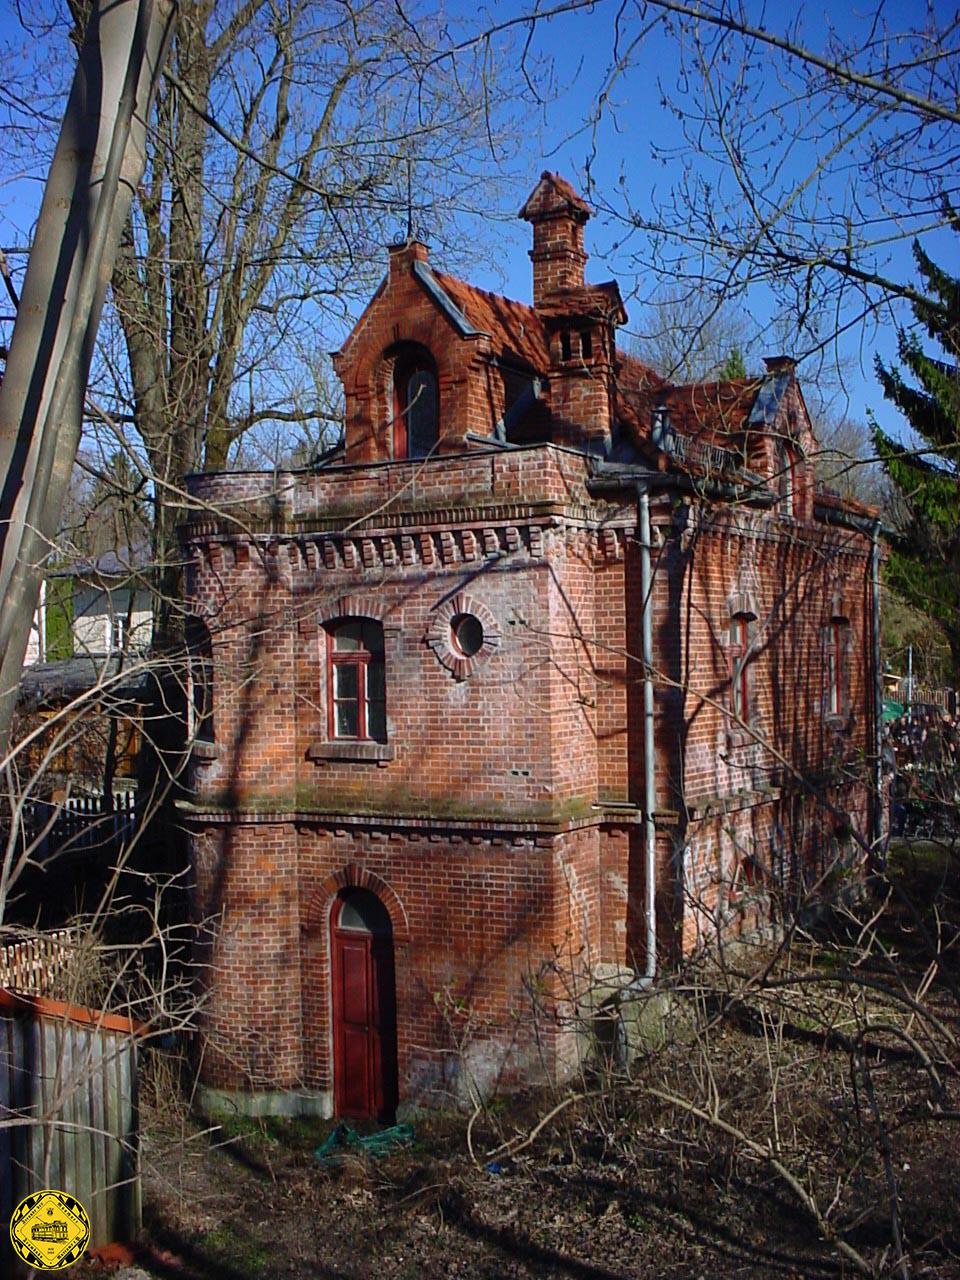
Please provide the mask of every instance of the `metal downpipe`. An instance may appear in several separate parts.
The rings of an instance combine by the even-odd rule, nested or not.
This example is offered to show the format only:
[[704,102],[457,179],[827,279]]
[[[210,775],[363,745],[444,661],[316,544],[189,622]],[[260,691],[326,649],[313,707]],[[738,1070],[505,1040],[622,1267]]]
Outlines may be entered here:
[[871,858],[877,870],[882,869],[885,859],[881,854],[884,829],[883,782],[883,698],[880,621],[880,556],[879,537],[882,525],[876,520],[871,527],[871,557],[872,657],[874,684],[874,741],[875,765],[875,799],[871,837]]
[[643,668],[643,738],[644,800],[643,804],[644,860],[645,963],[642,980],[647,985],[655,978],[657,967],[656,892],[656,831],[654,819],[656,804],[654,711],[653,671],[651,534],[649,492],[645,486],[638,485],[641,564],[641,657]]

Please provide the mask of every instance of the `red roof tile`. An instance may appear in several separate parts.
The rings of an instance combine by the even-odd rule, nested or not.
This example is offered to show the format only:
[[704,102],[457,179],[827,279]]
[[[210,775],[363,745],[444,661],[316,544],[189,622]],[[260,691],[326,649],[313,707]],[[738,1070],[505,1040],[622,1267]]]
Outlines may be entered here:
[[760,380],[748,378],[727,381],[669,387],[658,402],[668,409],[672,428],[685,434],[723,444],[723,437],[742,431],[760,386]]
[[701,384],[672,385],[634,356],[622,355],[617,390],[618,418],[641,447],[649,444],[655,409],[663,407],[668,411],[670,428],[703,446],[717,445],[728,449],[737,444],[730,438],[743,431],[760,384],[759,380],[749,378]]
[[434,278],[475,328],[489,334],[498,355],[519,360],[544,373],[549,369],[549,355],[543,322],[531,306],[475,287],[455,277],[439,271],[434,271]]

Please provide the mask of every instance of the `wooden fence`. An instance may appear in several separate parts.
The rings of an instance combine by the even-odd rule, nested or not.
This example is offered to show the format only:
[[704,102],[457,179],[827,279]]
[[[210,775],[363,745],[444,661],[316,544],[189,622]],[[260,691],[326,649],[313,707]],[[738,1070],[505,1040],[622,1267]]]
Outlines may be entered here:
[[137,1028],[130,1019],[75,1007],[41,997],[23,997],[0,991],[0,1227],[0,1275],[16,1274],[7,1228],[13,1208],[25,1196],[43,1188],[60,1189],[78,1198],[91,1219],[91,1247],[134,1237],[140,1227],[141,1208],[137,1148]]
[[56,985],[67,974],[76,944],[76,934],[68,929],[45,934],[39,934],[0,945],[0,987],[19,993],[40,996],[51,995]]
[[62,804],[34,801],[25,807],[24,816],[28,838],[37,842],[32,856],[41,863],[53,856],[116,855],[124,841],[128,843],[136,827],[136,793],[121,792],[108,799],[103,796],[70,796]]

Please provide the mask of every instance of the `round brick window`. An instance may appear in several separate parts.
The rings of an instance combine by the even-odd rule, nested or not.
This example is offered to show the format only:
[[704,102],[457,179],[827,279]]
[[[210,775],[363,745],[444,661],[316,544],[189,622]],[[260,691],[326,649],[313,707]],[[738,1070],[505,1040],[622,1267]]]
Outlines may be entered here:
[[501,642],[501,632],[496,619],[489,608],[479,599],[465,592],[459,592],[451,598],[447,598],[435,608],[424,639],[442,665],[446,667],[456,680],[465,680],[478,672],[497,650]]
[[453,648],[462,657],[470,658],[478,654],[484,644],[484,630],[480,619],[469,613],[457,613],[451,620],[451,640]]

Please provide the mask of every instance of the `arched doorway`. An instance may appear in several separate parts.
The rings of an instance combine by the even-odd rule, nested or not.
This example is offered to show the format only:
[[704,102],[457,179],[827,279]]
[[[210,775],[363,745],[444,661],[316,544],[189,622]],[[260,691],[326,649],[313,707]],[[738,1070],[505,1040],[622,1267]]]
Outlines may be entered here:
[[331,915],[335,1111],[338,1116],[393,1122],[397,1101],[396,1008],[392,925],[386,908],[374,894],[359,888],[345,888],[336,896]]

